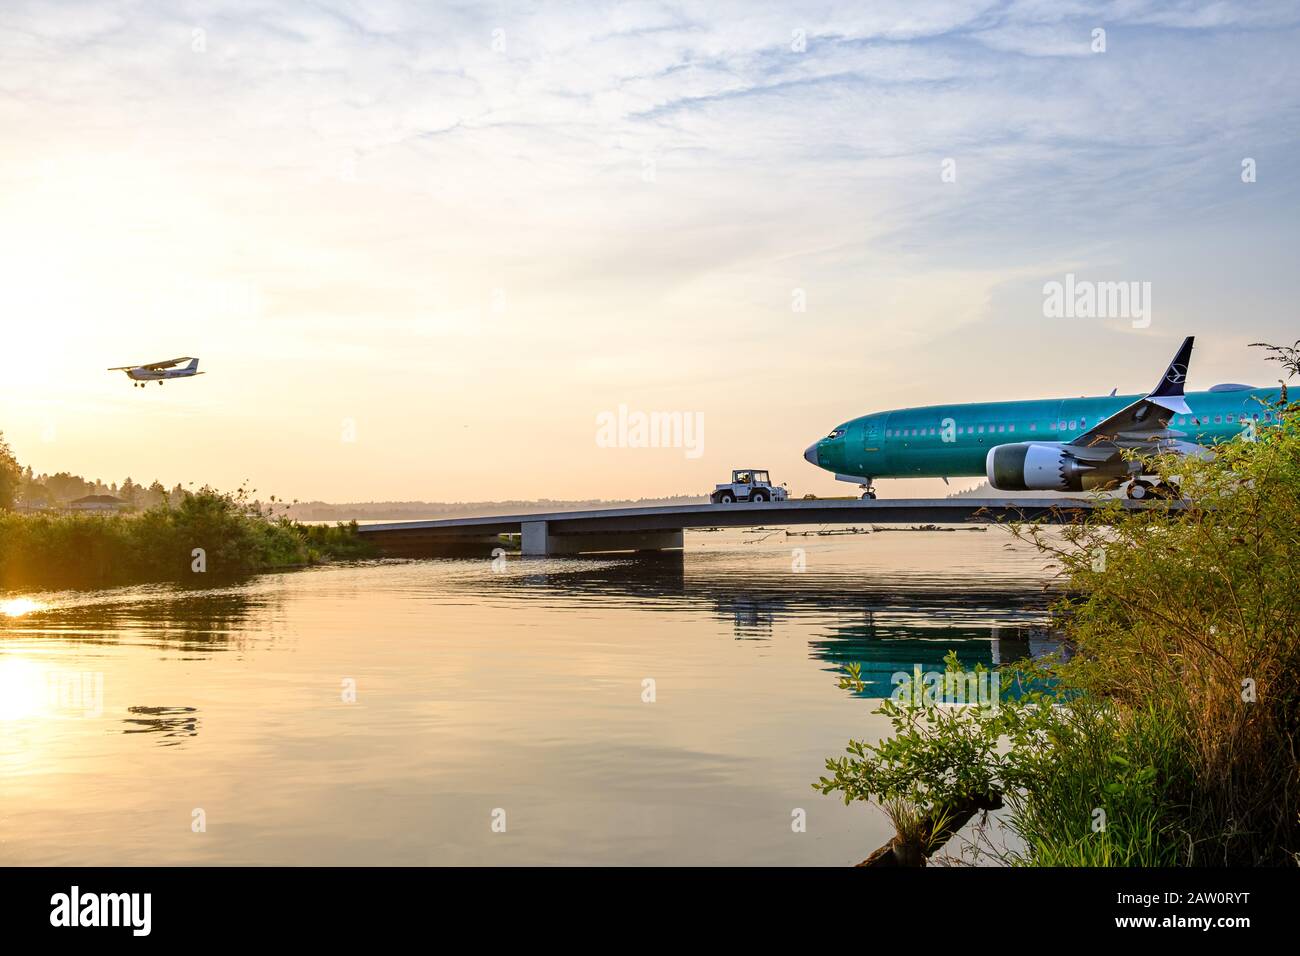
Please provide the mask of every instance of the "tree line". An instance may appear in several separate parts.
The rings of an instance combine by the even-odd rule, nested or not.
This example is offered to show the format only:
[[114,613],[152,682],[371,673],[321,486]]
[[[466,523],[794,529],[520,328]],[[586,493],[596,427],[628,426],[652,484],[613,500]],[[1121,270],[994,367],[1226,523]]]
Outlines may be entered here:
[[0,510],[27,510],[56,509],[86,495],[112,495],[133,508],[144,510],[183,498],[187,492],[179,483],[170,490],[157,480],[146,486],[128,477],[120,483],[106,483],[98,479],[91,480],[65,471],[52,474],[36,474],[30,466],[21,467],[4,437],[0,432]]

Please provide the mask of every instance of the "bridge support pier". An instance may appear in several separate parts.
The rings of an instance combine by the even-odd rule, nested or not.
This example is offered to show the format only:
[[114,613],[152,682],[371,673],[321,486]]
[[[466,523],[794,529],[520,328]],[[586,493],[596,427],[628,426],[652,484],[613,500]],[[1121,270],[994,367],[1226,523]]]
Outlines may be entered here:
[[599,552],[680,549],[684,544],[683,529],[628,532],[610,532],[557,534],[552,531],[550,521],[522,521],[521,552],[523,556],[549,556]]

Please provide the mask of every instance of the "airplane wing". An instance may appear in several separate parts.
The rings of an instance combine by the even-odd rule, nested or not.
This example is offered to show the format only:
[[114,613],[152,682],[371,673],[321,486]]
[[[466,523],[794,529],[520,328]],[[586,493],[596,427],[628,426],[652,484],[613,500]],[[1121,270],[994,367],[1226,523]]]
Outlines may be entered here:
[[148,370],[155,371],[170,368],[180,364],[180,363],[190,361],[190,357],[181,357],[170,360],[142,365],[141,368]]
[[106,370],[113,371],[130,371],[138,366],[126,366],[124,367],[113,367]]
[[1168,428],[1175,414],[1192,414],[1184,398],[1184,387],[1195,336],[1189,336],[1184,341],[1155,388],[1146,396],[1115,413],[1069,443],[1073,448],[1106,450],[1146,448],[1181,451],[1191,451],[1201,448],[1193,443],[1180,441],[1187,434]]

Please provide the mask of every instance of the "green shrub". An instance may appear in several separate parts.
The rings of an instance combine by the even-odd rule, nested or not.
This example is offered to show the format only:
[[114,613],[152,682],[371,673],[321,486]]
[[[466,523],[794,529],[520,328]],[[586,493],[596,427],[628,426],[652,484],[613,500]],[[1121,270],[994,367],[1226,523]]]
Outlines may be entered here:
[[0,587],[94,587],[148,581],[184,579],[193,575],[194,549],[203,549],[207,573],[219,577],[315,563],[323,560],[369,557],[373,549],[357,535],[356,523],[314,527],[263,514],[242,491],[231,495],[206,488],[175,503],[166,503],[138,514],[84,514],[32,515],[0,514]]

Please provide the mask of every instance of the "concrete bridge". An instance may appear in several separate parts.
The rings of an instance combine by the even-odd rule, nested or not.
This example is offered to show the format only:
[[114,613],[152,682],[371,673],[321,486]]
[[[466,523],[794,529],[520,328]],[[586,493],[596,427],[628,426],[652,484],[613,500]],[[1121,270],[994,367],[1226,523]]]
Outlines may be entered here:
[[[618,551],[643,551],[682,548],[685,528],[744,527],[779,525],[943,524],[1040,520],[1052,523],[1076,522],[1099,506],[1094,499],[1063,497],[1035,499],[900,499],[888,500],[826,499],[760,503],[704,504],[604,509],[370,524],[359,527],[360,534],[387,554],[415,556],[472,551],[501,545],[501,534],[520,534],[522,555],[543,556]],[[1121,506],[1128,510],[1152,507],[1152,503],[1121,500]]]

